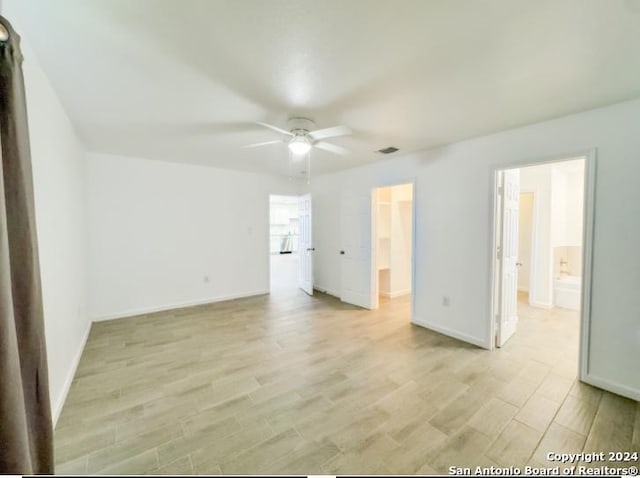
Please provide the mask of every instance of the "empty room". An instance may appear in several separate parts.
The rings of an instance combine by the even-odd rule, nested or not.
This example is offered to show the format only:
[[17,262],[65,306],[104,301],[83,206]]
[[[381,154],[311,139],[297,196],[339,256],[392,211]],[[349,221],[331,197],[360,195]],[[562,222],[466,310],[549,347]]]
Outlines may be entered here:
[[640,0],[267,0],[0,0],[0,473],[82,475],[636,475],[640,450],[640,47]]

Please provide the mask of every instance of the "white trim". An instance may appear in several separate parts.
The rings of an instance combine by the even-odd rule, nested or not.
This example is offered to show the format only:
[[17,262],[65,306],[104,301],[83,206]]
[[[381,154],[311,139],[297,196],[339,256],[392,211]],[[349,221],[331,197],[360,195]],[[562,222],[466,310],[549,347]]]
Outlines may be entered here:
[[533,195],[532,203],[533,202],[531,231],[530,244],[529,270],[529,287],[528,289],[530,304],[537,301],[531,299],[539,296],[539,292],[537,284],[538,251],[540,247],[538,229],[539,231],[539,188],[536,188],[530,189],[521,189],[519,193],[529,193]]
[[439,333],[459,340],[463,342],[472,344],[484,349],[490,349],[486,341],[476,337],[468,335],[459,331],[431,323],[423,319],[416,317],[412,317],[411,323]]
[[266,269],[268,273],[267,276],[267,290],[271,291],[271,232],[271,199],[275,194],[268,193],[266,199],[266,210],[267,228],[266,238],[267,246]]
[[498,222],[501,218],[499,213],[500,203],[500,197],[498,189],[501,185],[501,180],[498,167],[491,169],[490,192],[490,203],[492,206],[490,209],[490,223],[488,243],[492,246],[489,255],[489,264],[490,278],[487,292],[489,299],[489,318],[490,324],[488,337],[486,339],[489,350],[494,350],[497,339],[495,323],[498,317],[495,311],[495,305],[497,301],[498,288],[496,287],[499,271],[497,250],[500,242],[500,235],[498,231],[499,226]]
[[403,290],[390,292],[381,291],[380,290],[379,295],[386,297],[391,298],[391,299],[411,294],[411,289],[407,289]]
[[97,322],[111,320],[126,318],[140,315],[170,310],[219,302],[261,295],[269,294],[269,289],[263,289],[259,290],[233,294],[222,296],[199,299],[199,300],[181,302],[156,306],[131,309],[115,314],[91,318],[93,322]]
[[533,307],[545,309],[551,309],[554,307],[552,303],[548,303],[531,300],[530,299],[529,304],[529,305]]
[[640,390],[635,389],[606,379],[589,374],[586,374],[581,380],[586,383],[594,386],[614,393],[640,402]]
[[61,392],[53,406],[52,415],[54,428],[56,426],[76,373],[79,363],[87,342],[91,330],[92,322],[88,322],[86,328],[85,332],[80,345],[75,355],[71,366],[68,372]]
[[591,290],[593,277],[592,270],[595,206],[596,159],[596,150],[592,149],[586,156],[584,171],[583,252],[583,267],[581,279],[581,311],[580,334],[579,379],[585,381],[589,375],[589,360],[590,338],[591,306],[592,295]]
[[414,177],[412,181],[413,186],[412,191],[412,223],[411,266],[411,283],[410,314],[411,322],[416,318],[415,314],[416,308],[416,275],[417,261],[416,257],[417,243],[416,239],[417,233],[417,211],[418,207],[417,194],[417,181]]
[[371,189],[372,206],[371,211],[371,228],[370,232],[371,236],[371,250],[370,295],[371,309],[374,310],[379,308],[379,295],[381,295],[379,282],[379,276],[380,272],[378,266],[379,245],[378,228],[379,204],[377,190],[381,187],[375,187]]

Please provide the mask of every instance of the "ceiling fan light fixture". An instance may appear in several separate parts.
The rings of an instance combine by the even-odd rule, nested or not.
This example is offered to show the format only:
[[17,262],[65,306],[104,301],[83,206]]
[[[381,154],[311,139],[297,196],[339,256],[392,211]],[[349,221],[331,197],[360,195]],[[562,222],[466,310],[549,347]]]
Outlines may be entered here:
[[296,155],[303,155],[308,153],[311,148],[311,144],[305,136],[297,135],[287,144],[291,152]]

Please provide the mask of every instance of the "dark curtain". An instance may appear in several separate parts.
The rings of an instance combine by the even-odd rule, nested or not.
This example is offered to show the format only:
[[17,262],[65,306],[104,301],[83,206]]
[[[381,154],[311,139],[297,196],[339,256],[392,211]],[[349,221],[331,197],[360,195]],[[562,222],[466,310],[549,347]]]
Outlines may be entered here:
[[49,398],[43,313],[36,232],[30,152],[19,38],[7,21],[0,15],[0,22],[9,35],[4,40],[0,26],[0,135],[1,149],[0,172],[0,473],[23,474],[40,474],[53,473],[53,433]]

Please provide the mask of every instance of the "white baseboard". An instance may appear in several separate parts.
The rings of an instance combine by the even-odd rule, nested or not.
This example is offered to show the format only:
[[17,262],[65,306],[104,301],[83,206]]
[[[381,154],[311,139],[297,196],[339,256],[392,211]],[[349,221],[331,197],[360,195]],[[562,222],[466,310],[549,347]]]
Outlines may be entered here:
[[90,332],[92,323],[88,322],[82,341],[75,355],[70,369],[67,374],[62,391],[55,401],[52,412],[53,426],[55,427],[62,411],[65,402],[74,378]]
[[623,385],[589,374],[587,374],[582,380],[586,383],[619,395],[632,399],[636,401],[640,401],[640,390],[639,390]]
[[200,299],[198,300],[175,303],[156,306],[131,309],[113,314],[91,318],[93,322],[97,322],[111,320],[120,319],[134,316],[182,308],[201,305],[261,295],[267,294],[271,291],[267,289],[240,293],[224,296],[220,296]]
[[529,303],[529,305],[533,307],[547,309],[551,309],[553,308],[553,304],[535,301],[534,300],[530,300]]
[[485,349],[491,349],[491,344],[489,344],[484,340],[466,334],[461,332],[434,324],[420,318],[414,317],[412,323],[459,340],[479,347]]
[[411,294],[411,289],[406,289],[408,290],[392,291],[394,292],[381,291],[380,290],[379,295],[390,298],[391,299]]

